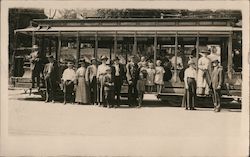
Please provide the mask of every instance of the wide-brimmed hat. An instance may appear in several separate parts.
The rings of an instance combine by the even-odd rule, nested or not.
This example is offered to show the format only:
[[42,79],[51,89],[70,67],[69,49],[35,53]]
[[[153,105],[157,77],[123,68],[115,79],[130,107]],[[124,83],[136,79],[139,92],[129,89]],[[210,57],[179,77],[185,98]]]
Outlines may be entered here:
[[108,60],[108,57],[104,55],[103,56],[102,55],[100,59],[103,60]]
[[86,62],[84,58],[80,58],[82,59],[79,59],[79,62]]
[[195,61],[192,59],[188,61],[188,65],[195,64]]
[[38,45],[34,45],[33,44],[32,49],[38,49]]

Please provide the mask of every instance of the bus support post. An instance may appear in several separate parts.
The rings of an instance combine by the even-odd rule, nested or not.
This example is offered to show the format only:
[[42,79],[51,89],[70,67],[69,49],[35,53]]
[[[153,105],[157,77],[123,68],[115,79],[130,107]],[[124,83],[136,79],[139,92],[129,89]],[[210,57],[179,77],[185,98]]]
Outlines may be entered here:
[[156,65],[156,61],[157,49],[157,32],[155,32],[154,39],[154,65]]
[[177,58],[178,44],[178,32],[176,32],[175,37],[175,59],[174,72],[174,78],[173,76],[174,80],[172,81],[177,82]]
[[132,51],[133,55],[137,54],[137,32],[135,32],[134,35],[134,39],[133,52]]
[[76,68],[78,68],[80,56],[80,43],[79,34],[79,30],[77,33],[77,39],[76,43],[77,47],[76,58],[76,63],[75,64]]
[[[17,33],[15,30],[14,34],[13,49],[12,61],[11,72],[11,76],[14,77],[15,75],[15,69],[14,71],[15,67],[15,59],[17,44]],[[12,82],[13,84],[15,83],[13,82]]]
[[232,33],[230,33],[228,40],[228,78],[231,79],[232,79]]

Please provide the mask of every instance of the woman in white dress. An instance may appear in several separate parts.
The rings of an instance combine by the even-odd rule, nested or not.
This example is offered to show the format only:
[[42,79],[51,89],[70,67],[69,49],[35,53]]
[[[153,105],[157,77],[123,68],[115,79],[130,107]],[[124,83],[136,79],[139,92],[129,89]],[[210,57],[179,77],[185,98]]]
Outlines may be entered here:
[[76,93],[75,102],[79,103],[79,104],[83,103],[85,104],[89,103],[89,94],[88,94],[89,92],[88,87],[86,83],[85,75],[86,73],[86,69],[85,65],[86,65],[85,61],[82,61],[81,63],[81,67],[77,69],[76,74],[76,80],[77,84],[76,89]]

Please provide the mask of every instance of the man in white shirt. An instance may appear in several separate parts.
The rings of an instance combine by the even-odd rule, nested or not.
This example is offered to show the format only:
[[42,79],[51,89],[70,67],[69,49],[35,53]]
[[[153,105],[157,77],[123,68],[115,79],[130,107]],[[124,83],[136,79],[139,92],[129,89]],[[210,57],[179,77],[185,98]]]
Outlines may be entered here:
[[67,63],[68,68],[64,70],[62,77],[63,84],[64,88],[64,104],[66,104],[68,99],[73,105],[74,101],[74,95],[73,97],[74,91],[74,85],[76,77],[76,74],[73,68],[73,62],[68,62],[68,65]]
[[189,60],[188,63],[189,67],[185,70],[184,75],[185,90],[185,94],[183,98],[183,102],[186,109],[195,110],[195,106],[196,92],[196,78],[197,76],[195,66],[195,62],[193,60]]

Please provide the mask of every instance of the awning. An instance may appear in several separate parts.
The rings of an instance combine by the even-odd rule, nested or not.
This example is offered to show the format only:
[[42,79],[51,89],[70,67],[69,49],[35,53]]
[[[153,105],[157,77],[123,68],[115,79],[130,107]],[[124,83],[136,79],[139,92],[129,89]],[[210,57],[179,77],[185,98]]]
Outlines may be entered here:
[[159,34],[163,33],[168,33],[172,34],[176,32],[181,33],[188,33],[195,34],[199,33],[218,34],[227,34],[233,31],[240,31],[243,29],[241,28],[227,26],[229,27],[221,26],[176,26],[174,27],[170,26],[168,27],[164,26],[160,26],[140,27],[133,27],[135,26],[124,27],[120,26],[116,27],[110,27],[106,26],[100,27],[101,26],[97,27],[41,27],[43,28],[35,27],[30,27],[23,29],[18,29],[14,32],[28,34],[34,32],[37,34],[58,34],[58,32],[63,32],[67,33],[72,32],[86,33],[90,33],[101,32],[99,33],[111,32],[115,33],[116,31],[119,35],[119,33],[128,32],[133,32],[146,33],[144,34],[150,33],[154,34],[156,31],[158,35]]

